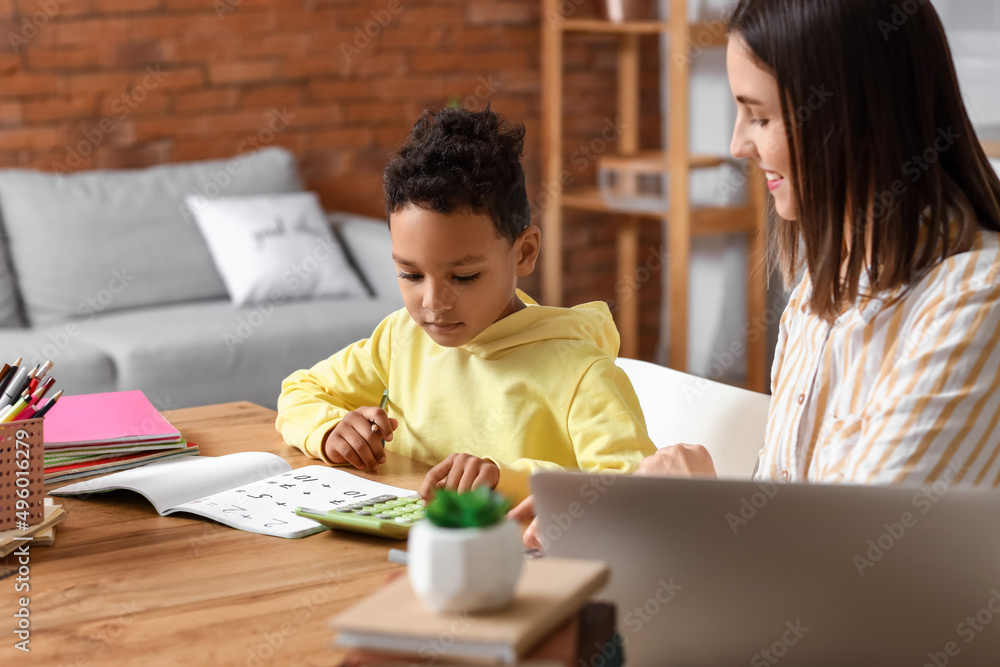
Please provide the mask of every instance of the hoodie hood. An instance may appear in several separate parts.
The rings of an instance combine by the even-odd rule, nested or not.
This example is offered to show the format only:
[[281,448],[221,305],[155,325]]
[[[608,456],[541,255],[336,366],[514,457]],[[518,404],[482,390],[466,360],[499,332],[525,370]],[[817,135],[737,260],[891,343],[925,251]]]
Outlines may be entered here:
[[527,307],[494,323],[461,348],[476,356],[488,359],[501,357],[519,347],[528,344],[546,340],[577,341],[591,344],[612,359],[616,358],[619,350],[620,338],[607,304],[602,301],[585,303],[569,308],[536,305],[522,295]]

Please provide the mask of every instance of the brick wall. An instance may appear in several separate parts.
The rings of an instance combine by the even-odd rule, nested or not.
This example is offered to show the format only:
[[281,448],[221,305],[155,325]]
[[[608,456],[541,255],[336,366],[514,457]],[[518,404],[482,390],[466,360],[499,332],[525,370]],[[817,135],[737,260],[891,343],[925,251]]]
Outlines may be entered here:
[[[490,99],[495,109],[527,126],[526,172],[533,201],[538,197],[540,182],[540,0],[105,0],[0,0],[0,165],[63,171],[97,168],[123,168],[227,156],[266,145],[281,145],[297,153],[307,186],[318,192],[327,208],[381,215],[381,171],[389,154],[424,108],[445,106],[452,98],[477,109]],[[566,46],[566,154],[598,137],[605,119],[614,118],[615,43],[607,37],[573,37]],[[567,215],[566,262],[566,303],[614,297],[613,221],[608,216]],[[652,356],[658,331],[659,277],[654,274],[642,289],[642,354]],[[658,146],[655,92],[644,97],[644,142]],[[641,256],[659,251],[660,235],[654,222],[643,233]],[[647,86],[655,90],[655,42],[649,42],[644,61],[651,66]],[[579,183],[593,182],[592,162],[578,172]],[[538,272],[525,283],[527,291],[538,294]],[[574,12],[580,17],[594,12],[586,3]]]

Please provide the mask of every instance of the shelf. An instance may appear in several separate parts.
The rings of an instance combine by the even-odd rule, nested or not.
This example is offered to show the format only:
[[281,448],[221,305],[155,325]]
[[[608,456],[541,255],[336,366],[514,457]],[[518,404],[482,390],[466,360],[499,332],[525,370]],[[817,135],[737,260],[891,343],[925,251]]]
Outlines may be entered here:
[[[728,159],[691,155],[689,141],[691,63],[704,48],[725,47],[729,40],[725,21],[688,23],[686,0],[670,0],[672,20],[611,22],[607,20],[565,16],[561,0],[542,0],[542,61],[543,179],[549,183],[561,182],[563,174],[563,115],[564,57],[568,37],[592,35],[605,38],[585,41],[599,47],[617,50],[616,108],[623,125],[613,150],[621,155],[604,155],[597,159],[602,167],[618,172],[624,179],[616,182],[623,192],[647,184],[631,178],[680,168],[689,172],[722,164]],[[543,246],[543,303],[563,306],[563,230],[574,223],[573,209],[604,214],[614,229],[616,261],[616,321],[621,337],[620,355],[635,358],[639,353],[640,309],[639,295],[640,243],[643,221],[671,222],[664,226],[663,250],[670,258],[665,267],[664,299],[668,302],[669,366],[685,372],[688,361],[689,281],[691,238],[713,234],[747,234],[748,249],[746,298],[748,322],[762,322],[766,307],[766,286],[757,276],[756,263],[766,255],[766,226],[763,179],[756,173],[748,190],[748,205],[736,207],[693,207],[688,192],[679,191],[669,210],[636,211],[605,203],[596,183],[554,194],[543,211],[541,223],[546,242]],[[662,110],[668,123],[663,139],[675,149],[673,166],[664,151],[640,151],[640,97],[643,65],[643,36],[663,36],[660,60],[670,64],[667,78],[668,108]],[[767,391],[766,341],[764,336],[747,337],[747,385],[758,391]]]
[[[609,167],[638,170],[646,170],[650,172],[669,170],[669,153],[662,151],[650,150],[648,151],[639,151],[630,155],[611,155],[598,158],[598,164]],[[730,161],[719,156],[689,155],[688,165],[690,169],[701,169],[718,167]]]
[[995,159],[1000,157],[1000,125],[981,125],[974,128],[978,138],[980,141],[987,156]]
[[654,34],[670,31],[670,22],[646,21],[637,21],[615,22],[599,19],[565,19],[564,21],[554,23],[564,31],[571,32],[607,33],[618,34]]
[[[744,233],[755,230],[757,224],[754,209],[743,206],[736,207],[692,207],[691,212],[692,219],[691,232],[693,236],[704,236],[717,234]],[[566,208],[619,215],[626,215],[653,220],[661,220],[669,216],[669,211],[665,210],[655,211],[627,209],[609,206],[601,196],[598,188],[583,188],[565,191],[561,197],[561,205]]]
[[[567,19],[554,24],[565,32],[573,32],[599,34],[627,34],[650,35],[670,32],[671,26],[670,22],[650,21],[638,21],[614,22],[598,19]],[[704,48],[716,46],[724,46],[727,42],[727,31],[725,21],[708,21],[689,24],[689,33],[691,41],[696,45]]]

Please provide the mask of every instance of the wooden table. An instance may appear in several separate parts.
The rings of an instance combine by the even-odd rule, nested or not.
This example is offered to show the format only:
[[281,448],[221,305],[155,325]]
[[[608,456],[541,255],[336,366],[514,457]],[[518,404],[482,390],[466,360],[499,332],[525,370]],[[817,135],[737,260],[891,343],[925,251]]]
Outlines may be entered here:
[[[355,534],[326,532],[295,540],[252,534],[196,518],[159,516],[147,500],[124,490],[81,500],[64,497],[57,500],[70,510],[68,518],[57,528],[55,546],[30,549],[30,593],[15,593],[15,576],[0,579],[0,637],[0,665],[131,666],[233,666],[336,665],[342,654],[330,649],[329,618],[381,585],[400,566],[387,561],[387,551],[401,543]],[[317,463],[284,444],[274,427],[275,411],[244,402],[164,412],[165,417],[191,441],[199,444],[203,455],[215,456],[249,450],[276,453],[296,468]],[[389,484],[416,490],[429,466],[389,452],[377,475],[357,474]],[[31,628],[30,655],[15,649],[12,618],[18,596],[30,595]]]

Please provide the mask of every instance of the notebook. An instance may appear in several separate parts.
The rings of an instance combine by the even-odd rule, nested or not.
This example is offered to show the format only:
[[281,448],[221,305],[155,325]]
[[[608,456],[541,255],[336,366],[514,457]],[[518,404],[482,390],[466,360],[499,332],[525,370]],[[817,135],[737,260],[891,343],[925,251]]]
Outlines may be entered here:
[[116,443],[171,443],[180,440],[180,435],[149,401],[140,390],[63,396],[45,416],[44,437],[46,451],[90,445],[104,445]]
[[[544,558],[525,561],[514,601],[505,609],[479,614],[436,614],[428,610],[417,598],[407,577],[399,577],[332,619],[330,624],[338,630],[336,643],[342,646],[422,656],[432,644],[440,651],[439,657],[497,664],[514,664],[574,613],[608,581],[609,569],[605,563],[599,561]],[[440,641],[443,636],[453,641]]]
[[198,445],[181,440],[175,447],[164,449],[160,446],[155,450],[142,449],[135,451],[129,450],[121,454],[105,453],[93,456],[82,455],[51,459],[46,454],[44,471],[45,485],[53,484],[103,473],[109,473],[145,465],[155,461],[183,456],[198,455],[199,451]]
[[193,457],[156,463],[73,484],[51,491],[50,495],[85,496],[115,490],[132,490],[146,497],[161,516],[182,512],[195,514],[244,531],[287,538],[298,538],[328,529],[315,521],[293,514],[297,505],[330,509],[380,495],[413,496],[416,492],[368,480],[345,471],[324,466],[308,466],[294,470],[288,462],[276,455],[264,452],[243,452],[217,457]]

